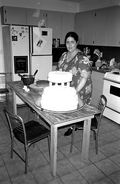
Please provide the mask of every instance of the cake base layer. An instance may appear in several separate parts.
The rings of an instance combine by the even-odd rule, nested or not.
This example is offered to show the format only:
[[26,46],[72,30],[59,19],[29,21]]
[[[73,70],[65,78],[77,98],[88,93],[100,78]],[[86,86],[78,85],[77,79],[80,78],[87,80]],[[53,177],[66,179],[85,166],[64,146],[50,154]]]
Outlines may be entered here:
[[76,90],[72,87],[67,87],[63,86],[65,87],[59,86],[49,86],[45,88],[44,89],[41,100],[41,108],[48,110],[55,111],[69,111],[77,109],[78,105],[78,97],[76,93]]

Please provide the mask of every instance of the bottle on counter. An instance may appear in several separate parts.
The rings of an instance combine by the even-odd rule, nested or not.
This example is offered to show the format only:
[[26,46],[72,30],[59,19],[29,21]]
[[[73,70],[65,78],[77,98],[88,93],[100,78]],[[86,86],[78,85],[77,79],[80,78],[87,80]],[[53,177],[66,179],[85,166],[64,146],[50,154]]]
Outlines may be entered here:
[[98,59],[95,64],[95,65],[97,68],[98,71],[100,67],[101,67],[102,63],[100,59]]

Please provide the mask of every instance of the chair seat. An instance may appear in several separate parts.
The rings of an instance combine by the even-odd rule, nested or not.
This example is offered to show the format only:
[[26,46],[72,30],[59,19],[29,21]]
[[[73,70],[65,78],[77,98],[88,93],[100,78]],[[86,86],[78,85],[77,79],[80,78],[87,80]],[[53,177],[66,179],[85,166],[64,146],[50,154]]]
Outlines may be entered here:
[[[37,122],[33,120],[31,121],[30,121],[25,124],[26,134],[27,139],[28,143],[35,142],[37,141],[35,140],[40,140],[44,138],[45,137],[50,134],[50,131],[45,127],[38,122]],[[13,131],[15,135],[16,139],[23,143],[24,143],[24,136],[22,131],[21,133],[18,129],[14,129]]]
[[[96,115],[91,121],[91,129],[96,129],[98,124],[98,121]],[[82,121],[80,122],[76,124],[75,123],[75,128],[80,129],[82,130],[84,125],[84,121]]]
[[3,93],[1,94],[8,93],[9,93],[9,90],[6,88],[1,88],[0,90],[0,94]]

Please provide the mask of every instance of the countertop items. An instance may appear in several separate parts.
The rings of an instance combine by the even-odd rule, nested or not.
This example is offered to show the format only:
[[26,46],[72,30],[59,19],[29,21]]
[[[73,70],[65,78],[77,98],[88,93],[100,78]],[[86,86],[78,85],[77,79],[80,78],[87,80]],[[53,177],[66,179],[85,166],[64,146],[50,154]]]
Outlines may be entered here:
[[108,68],[101,68],[98,70],[97,71],[97,67],[92,67],[92,71],[93,71],[101,73],[105,73],[110,71],[110,69]]

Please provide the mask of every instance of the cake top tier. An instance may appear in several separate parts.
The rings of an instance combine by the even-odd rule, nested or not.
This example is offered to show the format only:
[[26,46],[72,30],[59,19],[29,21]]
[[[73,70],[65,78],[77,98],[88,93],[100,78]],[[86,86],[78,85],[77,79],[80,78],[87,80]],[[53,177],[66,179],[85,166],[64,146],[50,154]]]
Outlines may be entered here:
[[49,72],[48,77],[48,81],[56,83],[65,83],[73,81],[72,80],[72,73],[68,72],[56,71],[51,71],[53,72]]

